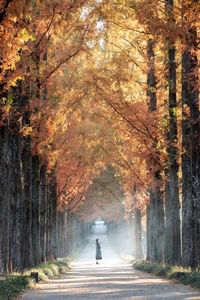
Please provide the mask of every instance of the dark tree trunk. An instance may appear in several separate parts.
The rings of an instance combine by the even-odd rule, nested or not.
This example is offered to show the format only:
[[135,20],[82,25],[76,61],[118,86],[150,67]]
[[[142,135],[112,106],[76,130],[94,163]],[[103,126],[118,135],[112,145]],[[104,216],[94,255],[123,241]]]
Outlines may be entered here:
[[48,262],[50,259],[50,247],[51,231],[51,209],[49,193],[49,186],[48,188],[47,205],[46,218],[47,216],[46,227],[46,256]]
[[40,170],[40,184],[39,189],[40,215],[40,252],[41,260],[42,262],[46,262],[46,244],[47,224],[47,187],[46,168],[47,170],[46,165],[43,165]]
[[29,139],[28,139],[25,144],[22,153],[22,161],[24,180],[24,185],[23,189],[24,197],[22,223],[23,223],[22,234],[21,244],[22,262],[22,268],[26,268],[33,265],[32,241],[32,191],[31,187],[32,183],[32,157],[30,151],[30,143]]
[[[194,26],[188,30],[188,35],[186,39],[186,48],[182,56],[182,112],[183,116],[182,123],[182,146],[183,150],[182,159],[182,264],[185,266],[190,266],[195,269],[200,263],[200,255],[199,251],[200,247],[200,241],[199,237],[200,231],[200,204],[199,200],[200,180],[200,176],[199,172],[200,168],[199,147],[199,134],[200,130],[199,125],[199,104],[198,81],[197,69],[198,65],[197,56],[195,52],[197,48],[197,37],[196,28]],[[187,108],[189,108],[189,113]]]
[[150,227],[150,205],[147,205],[146,208],[146,239],[147,249],[146,258],[147,260],[151,260],[151,247],[150,232],[151,234]]
[[10,247],[9,243],[10,237],[10,213],[11,191],[10,179],[11,175],[11,153],[9,133],[8,126],[2,126],[0,129],[0,155],[1,159],[0,170],[1,175],[0,178],[0,271],[4,273],[9,273],[11,268],[10,263]]
[[48,193],[47,212],[47,240],[46,238],[47,256],[48,260],[52,260],[56,258],[57,246],[57,236],[56,232],[57,228],[57,190],[56,181],[54,177],[49,184],[48,187]]
[[149,237],[151,246],[149,252],[150,260],[158,262],[162,262],[164,258],[164,219],[163,198],[163,193],[160,189],[159,185],[160,179],[160,175],[158,170],[158,173],[155,173],[154,182],[156,185],[155,190],[151,190],[150,193],[150,213],[149,217],[150,229]]
[[[169,180],[167,184],[168,192],[165,196],[166,227],[165,230],[165,261],[170,264],[179,264],[180,262],[180,213],[178,172],[179,168],[177,161],[178,157],[177,140],[178,142],[177,131],[177,116],[176,111],[177,111],[176,88],[176,70],[175,51],[175,47],[173,42],[170,38],[166,39],[168,51],[168,71],[169,105],[169,150]],[[173,16],[173,0],[166,0],[166,10],[169,24],[174,23]]]
[[[31,140],[30,136],[24,137],[20,135],[22,142],[22,147],[21,151],[22,163],[23,183],[23,187],[22,191],[23,195],[23,212],[22,216],[23,218],[22,223],[23,225],[21,239],[21,246],[22,264],[22,268],[26,268],[33,265],[32,239],[32,163],[31,144]],[[26,78],[26,80],[19,84],[23,86],[22,87],[21,108],[22,114],[21,128],[24,126],[30,126],[30,114],[28,104],[30,97],[30,87],[28,83],[30,78]]]
[[40,263],[41,262],[40,257],[40,214],[39,195],[39,158],[36,156],[32,158],[32,239],[33,255],[34,265],[36,265]]
[[12,266],[14,271],[20,271],[22,267],[21,244],[22,239],[23,217],[22,213],[23,213],[24,202],[23,187],[23,180],[22,159],[21,155],[22,151],[22,142],[18,134],[10,134],[11,139],[12,159],[11,157],[12,164],[11,168],[12,170],[12,174],[11,183],[13,187],[12,189],[11,210],[11,226],[10,237],[11,235],[10,242],[11,256]]
[[[162,179],[160,174],[159,167],[157,164],[158,162],[151,157],[149,157],[149,162],[148,160],[149,170],[153,165],[156,170],[153,175],[152,173],[153,178],[152,183],[153,187],[150,191],[150,201],[149,208],[147,208],[147,225],[148,223],[147,232],[147,258],[153,261],[159,262],[163,261],[164,253],[164,217],[163,194],[160,188],[161,179]],[[148,44],[148,63],[149,71],[147,81],[148,88],[147,92],[149,107],[150,112],[157,110],[156,87],[156,82],[154,60],[154,41],[151,39],[149,39]]]
[[55,177],[50,183],[49,187],[50,191],[50,202],[51,208],[50,221],[51,225],[50,238],[50,251],[51,259],[55,259],[57,250],[56,251],[57,245],[56,235],[57,223],[57,187]]

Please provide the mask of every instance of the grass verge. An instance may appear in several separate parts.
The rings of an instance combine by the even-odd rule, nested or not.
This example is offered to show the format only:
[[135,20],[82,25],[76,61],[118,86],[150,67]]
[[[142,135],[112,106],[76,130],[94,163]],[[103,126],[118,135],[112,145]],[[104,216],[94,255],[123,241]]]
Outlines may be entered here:
[[200,289],[200,271],[196,272],[193,271],[189,268],[184,268],[180,266],[172,266],[164,264],[153,263],[153,262],[142,260],[138,260],[140,261],[133,261],[132,263],[134,268],[138,269],[139,270],[154,274],[168,279],[172,279],[184,284],[190,285],[199,289]]
[[31,284],[31,283],[28,277],[26,276],[17,275],[12,277],[1,277],[0,280],[0,300],[11,299],[15,296],[21,292]]
[[64,259],[58,259],[55,261],[44,264],[42,264],[38,266],[33,268],[27,269],[21,274],[16,274],[18,273],[11,274],[11,276],[0,277],[0,300],[7,300],[11,299],[29,287],[33,286],[34,284],[34,280],[30,277],[30,273],[33,272],[38,272],[39,277],[39,281],[46,281],[50,278],[52,278],[58,275],[68,271],[70,268],[70,260],[66,258]]

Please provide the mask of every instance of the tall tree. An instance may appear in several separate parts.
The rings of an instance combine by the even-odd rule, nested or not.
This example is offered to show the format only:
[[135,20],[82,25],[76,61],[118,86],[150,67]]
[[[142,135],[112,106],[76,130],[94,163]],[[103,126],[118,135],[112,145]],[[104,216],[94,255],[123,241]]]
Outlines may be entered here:
[[[150,201],[149,206],[147,209],[147,238],[148,236],[147,245],[147,259],[159,262],[163,261],[164,255],[164,216],[163,193],[160,186],[162,179],[160,171],[160,167],[158,163],[159,155],[157,155],[157,161],[154,157],[150,156],[148,162],[148,167],[153,168],[154,172],[152,180],[152,187],[149,191],[150,197]],[[147,82],[148,86],[147,94],[149,101],[149,111],[152,112],[157,109],[156,88],[155,66],[154,59],[154,40],[149,38],[147,47],[148,65],[149,69]]]
[[[168,93],[169,121],[169,125],[168,140],[169,146],[168,151],[169,159],[168,176],[166,184],[168,189],[168,194],[166,190],[165,203],[166,222],[165,231],[165,261],[170,264],[176,264],[180,263],[180,257],[181,253],[180,248],[180,212],[179,195],[179,191],[178,172],[179,168],[177,160],[178,160],[178,150],[177,145],[178,141],[177,132],[177,111],[176,88],[176,59],[175,55],[176,51],[174,43],[171,36],[166,38],[166,45],[168,53],[167,61],[168,75],[168,87],[169,95]],[[168,26],[173,29],[174,21],[173,7],[174,5],[173,0],[166,0],[166,14],[168,22]]]
[[197,1],[190,1],[183,6],[183,26],[185,31],[184,50],[182,57],[182,136],[182,186],[182,248],[183,253],[182,260],[182,264],[186,266],[192,266],[193,268],[197,267],[200,262],[199,249],[200,246],[199,241],[200,207],[199,202],[200,165],[199,154],[199,103],[198,79],[197,38],[197,34],[196,23],[194,19],[195,13],[195,7],[197,7]]

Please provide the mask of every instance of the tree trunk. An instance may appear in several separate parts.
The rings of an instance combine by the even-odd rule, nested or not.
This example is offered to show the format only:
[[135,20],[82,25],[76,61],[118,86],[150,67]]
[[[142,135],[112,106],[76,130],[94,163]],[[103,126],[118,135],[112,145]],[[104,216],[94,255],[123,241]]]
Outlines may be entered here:
[[199,125],[199,104],[198,81],[197,69],[198,65],[197,56],[195,52],[197,48],[197,37],[196,28],[194,27],[188,29],[188,35],[186,41],[187,45],[182,57],[182,112],[183,116],[182,123],[182,146],[183,150],[182,159],[182,264],[185,266],[190,266],[195,269],[200,263],[200,253],[199,255],[200,243],[199,237],[200,231],[200,204],[199,200],[200,180],[200,176],[199,172],[200,168],[199,147],[199,134],[200,130]]
[[32,239],[33,255],[34,265],[36,265],[40,263],[40,214],[39,195],[39,158],[36,156],[32,158]]
[[50,249],[51,233],[51,207],[50,203],[51,205],[49,194],[49,187],[48,185],[48,189],[47,206],[47,212],[46,210],[47,215],[46,232],[46,255],[48,262],[50,259]]
[[65,209],[63,209],[63,211],[58,213],[57,216],[57,253],[57,257],[64,257],[64,246],[65,234],[66,234],[64,225],[65,213]]
[[[174,44],[171,38],[166,39],[168,51],[168,72],[169,102],[169,149],[169,169],[168,173],[169,177],[169,181],[167,183],[168,192],[165,196],[166,227],[165,228],[165,259],[166,263],[172,264],[180,264],[180,213],[179,194],[178,177],[178,173],[179,167],[177,162],[178,156],[177,143],[178,139],[177,134],[177,116],[176,112],[177,108],[176,91],[176,72],[175,49]],[[166,0],[166,10],[168,18],[168,22],[170,23],[174,22],[173,17],[173,0]]]
[[71,217],[69,212],[66,208],[65,210],[64,227],[65,234],[63,238],[64,240],[63,239],[64,245],[64,250],[66,254],[64,254],[70,256],[71,254],[71,246],[70,239],[71,223]]
[[0,272],[9,273],[10,269],[10,250],[9,246],[10,234],[10,211],[11,191],[11,187],[10,182],[11,178],[11,152],[8,126],[1,126],[0,133],[0,155],[1,159],[0,168],[0,175],[1,173],[0,180]]
[[[23,184],[23,190],[22,190],[24,202],[23,203],[23,219],[22,223],[23,223],[21,243],[22,263],[22,268],[26,268],[33,265],[32,239],[32,165],[31,142],[31,136],[26,137],[20,136],[22,140],[22,162]],[[22,108],[21,107],[22,114],[21,129],[24,125],[26,126],[30,126],[30,114],[28,104],[30,97],[30,87],[28,83],[30,78],[26,78],[24,82],[20,83],[22,86],[22,93],[21,91],[22,96],[20,100]],[[24,110],[25,106],[27,108]]]
[[[153,188],[149,191],[150,197],[150,204],[148,209],[147,207],[147,225],[148,223],[147,232],[147,258],[153,261],[161,262],[163,260],[164,252],[164,215],[163,198],[163,194],[160,189],[161,175],[160,176],[159,166],[157,166],[157,162],[149,156],[148,166],[149,170],[153,164],[157,170],[152,175],[153,178],[152,181]],[[156,82],[154,60],[154,41],[151,39],[149,39],[148,44],[148,63],[149,71],[147,81],[148,89],[147,94],[149,102],[149,111],[151,112],[157,110],[156,87]]]
[[134,220],[134,232],[135,250],[135,255],[134,255],[136,259],[140,259],[143,258],[142,241],[142,234],[141,217],[141,211],[139,209],[135,208],[134,211],[133,222]]
[[150,232],[151,234],[150,227],[150,204],[146,206],[146,241],[147,247],[146,260],[151,260],[151,247]]
[[40,252],[41,260],[42,262],[46,262],[46,243],[47,223],[47,186],[46,169],[46,165],[42,165],[40,171],[40,184],[39,189],[40,215]]
[[11,211],[11,225],[10,230],[11,228],[10,236],[11,234],[10,242],[11,252],[11,256],[13,271],[20,271],[22,266],[21,255],[21,236],[23,224],[22,223],[23,219],[22,215],[23,209],[23,202],[24,200],[22,191],[23,185],[22,170],[21,145],[21,141],[18,135],[13,134],[11,137],[12,161],[12,182],[13,190],[12,188]]
[[29,139],[26,141],[24,140],[25,145],[22,147],[24,147],[22,153],[22,162],[24,181],[23,194],[24,192],[23,214],[22,219],[23,217],[23,221],[22,236],[21,242],[22,264],[22,268],[28,267],[33,265],[32,241],[32,191],[31,187],[32,183],[32,157],[30,151],[30,141]]
[[57,236],[56,232],[57,228],[57,192],[56,181],[54,177],[49,184],[48,188],[47,217],[47,238],[46,242],[47,246],[47,256],[48,260],[52,260],[56,258],[57,246],[57,239],[56,241]]
[[56,236],[57,224],[57,187],[55,177],[50,183],[50,189],[51,213],[51,217],[50,215],[51,221],[51,232],[50,245],[51,259],[55,259],[56,258],[57,246]]
[[158,262],[162,262],[164,258],[164,219],[163,198],[163,193],[160,189],[159,185],[160,179],[160,175],[158,170],[158,173],[155,173],[154,182],[156,186],[155,189],[150,191],[150,212],[149,217],[150,229],[149,238],[151,246],[150,247],[148,255],[149,255],[150,260]]

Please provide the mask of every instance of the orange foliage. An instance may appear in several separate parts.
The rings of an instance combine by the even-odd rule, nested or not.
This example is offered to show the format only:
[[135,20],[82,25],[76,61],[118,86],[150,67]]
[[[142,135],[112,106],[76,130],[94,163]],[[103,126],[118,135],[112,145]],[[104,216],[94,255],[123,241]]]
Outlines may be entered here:
[[[186,24],[182,24],[180,12],[186,13],[186,7],[190,25],[195,20],[199,27],[199,6],[192,7],[189,0],[184,2],[186,6],[182,7],[182,1],[176,1],[174,16],[176,21],[169,26],[165,11],[164,3],[156,0],[150,1],[112,1],[106,0],[98,1],[80,0],[82,1],[58,0],[33,1],[18,0],[10,2],[0,23],[1,77],[2,91],[10,89],[23,79],[24,91],[28,86],[31,90],[28,108],[31,112],[31,125],[25,125],[21,132],[32,137],[32,153],[40,156],[41,162],[47,161],[49,176],[56,176],[58,189],[59,209],[66,205],[70,211],[76,209],[81,205],[80,215],[86,216],[92,206],[95,216],[100,214],[102,207],[106,205],[106,199],[95,197],[93,180],[110,164],[114,167],[116,175],[120,178],[120,183],[127,195],[124,204],[127,211],[136,207],[142,209],[148,202],[147,190],[152,183],[152,175],[158,167],[163,173],[167,159],[165,139],[165,131],[168,125],[168,115],[165,102],[166,97],[165,51],[164,39],[170,36],[179,45],[186,37]],[[146,81],[148,69],[146,48],[148,39],[153,35],[157,43],[155,49],[156,54],[155,61],[156,66],[158,109],[149,113]],[[114,218],[111,211],[103,216],[109,220],[109,213],[114,219],[120,211],[119,206]],[[147,172],[147,160],[151,157],[153,163]],[[0,1],[0,16],[4,9],[5,1]],[[178,85],[178,95],[180,98],[180,85]],[[178,55],[179,63],[181,51]],[[178,109],[175,113],[180,114]]]

